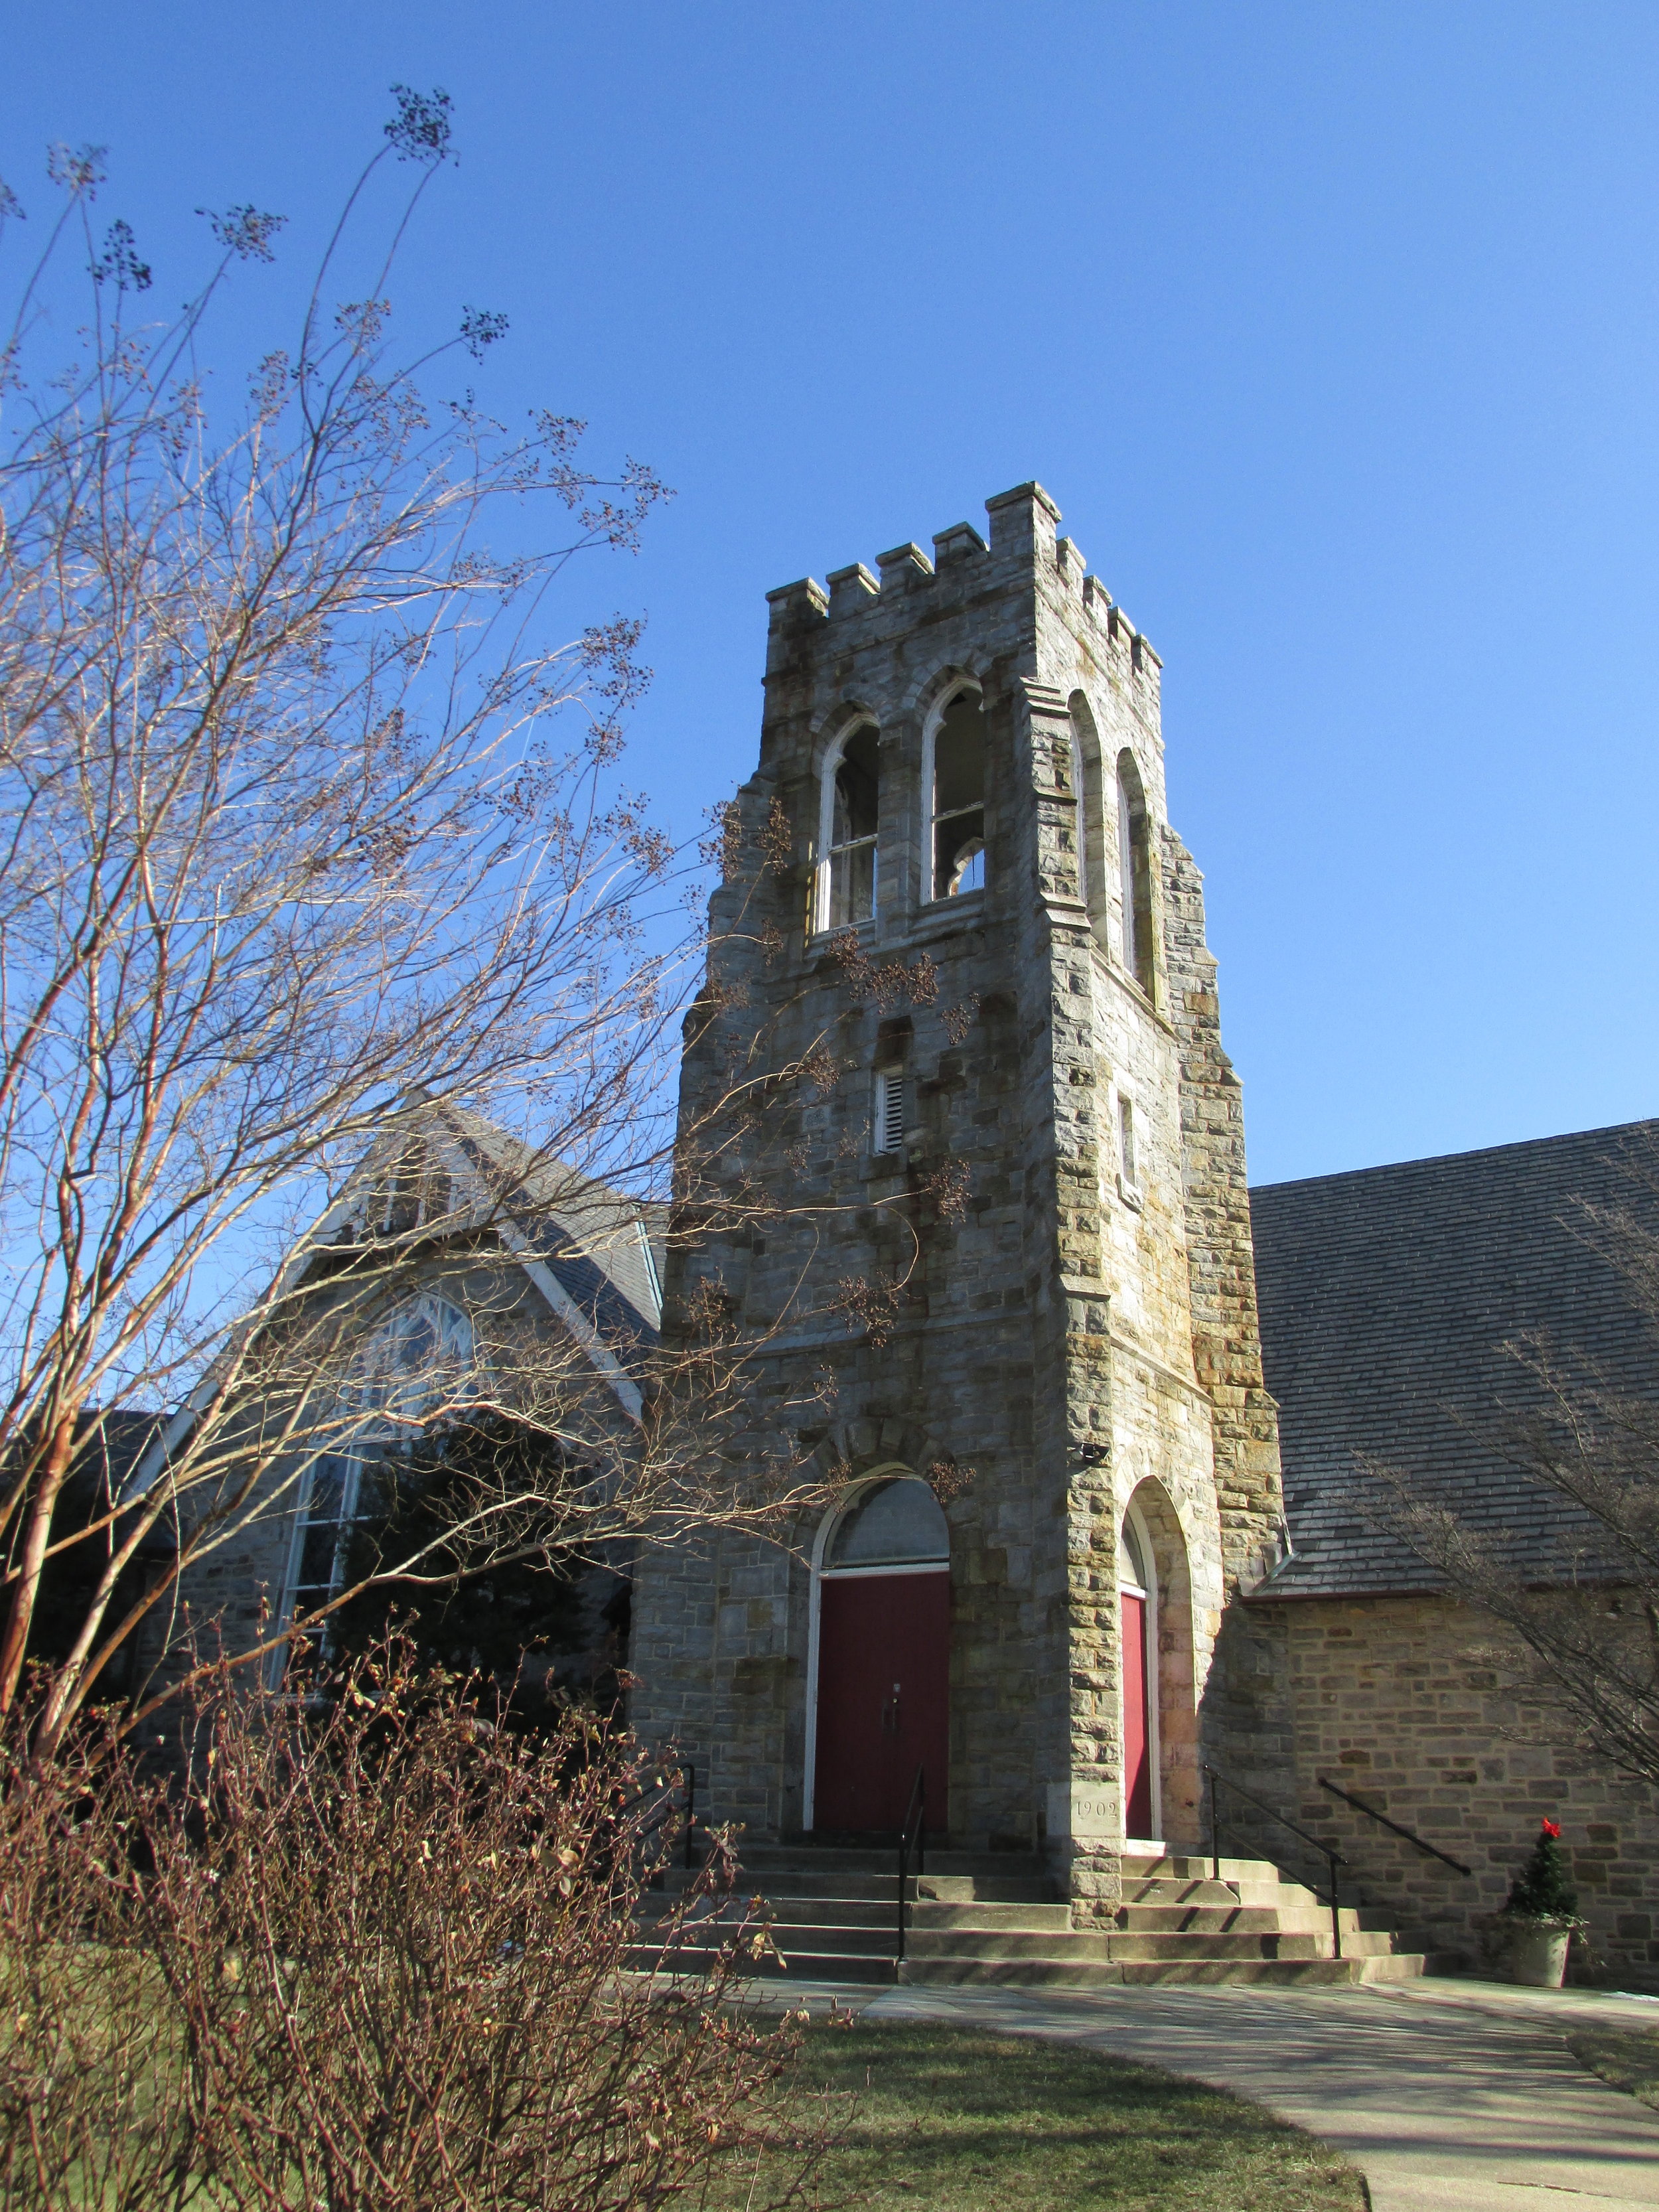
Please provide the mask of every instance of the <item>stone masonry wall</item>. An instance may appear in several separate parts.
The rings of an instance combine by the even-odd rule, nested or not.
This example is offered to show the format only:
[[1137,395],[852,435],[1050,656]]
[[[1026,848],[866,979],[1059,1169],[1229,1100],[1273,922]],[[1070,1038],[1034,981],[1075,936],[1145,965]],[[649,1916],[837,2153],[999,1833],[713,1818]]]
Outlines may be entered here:
[[1205,939],[1201,873],[1177,837],[1165,832],[1165,941],[1170,975],[1170,1017],[1180,1039],[1182,1136],[1187,1261],[1191,1287],[1194,1368],[1212,1407],[1215,1474],[1228,1583],[1250,1587],[1277,1562],[1284,1523],[1277,1409],[1264,1385],[1246,1167],[1242,1086],[1221,1042],[1216,963]]
[[[1349,1863],[1358,1893],[1401,1925],[1412,1946],[1481,1962],[1486,1927],[1546,1815],[1559,1821],[1589,1928],[1588,1943],[1574,1945],[1573,1977],[1659,1990],[1659,1924],[1650,1899],[1659,1815],[1650,1789],[1620,1777],[1577,1748],[1561,1720],[1524,1687],[1524,1662],[1499,1626],[1447,1597],[1420,1595],[1243,1602],[1231,1608],[1224,1642],[1225,1690],[1214,1717],[1225,1768],[1313,1833],[1328,1837]],[[1320,1788],[1322,1775],[1474,1870],[1464,1879]],[[1264,1827],[1259,1843],[1281,1852],[1287,1840]]]

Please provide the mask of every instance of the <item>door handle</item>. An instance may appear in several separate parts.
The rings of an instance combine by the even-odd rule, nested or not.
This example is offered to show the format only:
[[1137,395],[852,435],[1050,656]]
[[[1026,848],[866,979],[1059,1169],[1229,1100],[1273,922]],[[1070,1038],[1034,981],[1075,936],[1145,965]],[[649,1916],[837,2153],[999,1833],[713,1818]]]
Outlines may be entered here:
[[900,1725],[900,1683],[895,1681],[890,1697],[884,1704],[882,1718],[883,1732],[897,1735]]

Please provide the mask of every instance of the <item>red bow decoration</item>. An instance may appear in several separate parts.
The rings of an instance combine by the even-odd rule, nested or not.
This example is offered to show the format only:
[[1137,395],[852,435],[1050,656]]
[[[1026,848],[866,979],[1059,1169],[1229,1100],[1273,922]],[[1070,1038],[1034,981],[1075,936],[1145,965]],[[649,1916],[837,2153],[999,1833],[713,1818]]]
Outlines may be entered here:
[[1542,1832],[1546,1837],[1559,1838],[1561,1832],[1559,1824],[1546,1817],[1542,1820]]

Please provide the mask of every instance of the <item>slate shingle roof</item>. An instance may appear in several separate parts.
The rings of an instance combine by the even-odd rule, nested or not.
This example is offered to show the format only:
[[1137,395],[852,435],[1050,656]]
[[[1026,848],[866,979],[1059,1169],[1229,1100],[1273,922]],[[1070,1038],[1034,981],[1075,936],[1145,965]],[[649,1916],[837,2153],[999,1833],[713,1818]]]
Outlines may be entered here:
[[525,1218],[532,1226],[531,1248],[588,1321],[624,1361],[639,1347],[654,1342],[660,1326],[660,1259],[658,1243],[666,1209],[629,1198],[559,1161],[530,1153],[522,1145],[477,1115],[451,1109],[447,1117],[477,1165],[489,1174],[510,1212],[516,1190],[525,1196]]
[[1363,1504],[1371,1487],[1355,1464],[1359,1451],[1398,1468],[1423,1498],[1453,1502],[1468,1520],[1513,1548],[1517,1571],[1542,1571],[1572,1522],[1567,1504],[1505,1464],[1493,1438],[1480,1432],[1504,1407],[1524,1411],[1536,1389],[1501,1346],[1525,1331],[1544,1331],[1556,1348],[1588,1356],[1622,1389],[1659,1395],[1659,1350],[1653,1331],[1632,1310],[1620,1278],[1573,1229],[1583,1222],[1576,1200],[1623,1209],[1659,1225],[1659,1194],[1632,1176],[1632,1164],[1659,1165],[1659,1121],[1255,1188],[1251,1203],[1266,1383],[1279,1404],[1286,1508],[1294,1552],[1259,1592],[1265,1598],[1432,1589],[1436,1578],[1404,1544],[1369,1522]]

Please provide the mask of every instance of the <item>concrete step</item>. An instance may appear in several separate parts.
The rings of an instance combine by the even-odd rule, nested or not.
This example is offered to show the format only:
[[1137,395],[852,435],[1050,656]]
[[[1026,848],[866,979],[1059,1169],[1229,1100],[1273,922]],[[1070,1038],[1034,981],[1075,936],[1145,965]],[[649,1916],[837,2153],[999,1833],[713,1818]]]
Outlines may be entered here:
[[[743,1869],[736,1887],[739,1895],[764,1894],[769,1899],[893,1900],[896,1893],[896,1874],[890,1867],[884,1874],[790,1866],[770,1869]],[[1054,1901],[1054,1884],[1045,1879],[1016,1879],[982,1875],[935,1875],[932,1873],[908,1884],[909,1894],[945,1902],[1044,1903]],[[657,1893],[678,1894],[690,1886],[695,1877],[682,1869],[666,1870],[655,1887]]]
[[[1348,1905],[1340,1913],[1342,1957],[1334,1957],[1329,1908],[1313,1890],[1263,1862],[1223,1859],[1218,1874],[1208,1858],[1134,1854],[1123,1860],[1124,1899],[1113,1920],[1073,1928],[1070,1911],[1036,1860],[1011,1855],[934,1852],[908,1888],[904,1979],[941,1984],[984,1983],[1048,1987],[1236,1983],[1323,1986],[1413,1978],[1425,1969],[1420,1953],[1396,1952],[1389,1929]],[[881,1984],[893,1978],[897,1964],[896,1856],[870,1849],[757,1846],[747,1855],[734,1897],[714,1912],[702,1906],[673,1953],[672,1972],[703,1972],[720,1944],[747,1922],[756,1897],[771,1942],[751,1972]],[[663,1904],[690,1879],[683,1870],[669,1870],[663,1881]],[[649,1957],[650,1925],[641,1928],[641,1959]]]
[[1223,1856],[1218,1862],[1208,1856],[1154,1856],[1126,1852],[1121,1861],[1124,1879],[1162,1878],[1184,1880],[1218,1879],[1224,1881],[1277,1880],[1278,1869],[1269,1862]]
[[908,1922],[914,1928],[1070,1932],[1073,1925],[1069,1906],[1057,1903],[950,1903],[930,1901],[924,1898],[909,1907]]
[[[791,1951],[781,1959],[769,1953],[745,1964],[745,1973],[763,1980],[784,1978],[802,1980],[890,1985],[895,1979],[896,1959],[894,1953]],[[659,1953],[641,1945],[629,1953],[626,1963],[631,1971],[686,1976],[703,1973],[717,1955],[712,1951],[682,1946],[671,1953]]]
[[1240,1901],[1239,1889],[1232,1883],[1214,1881],[1206,1878],[1134,1877],[1124,1875],[1121,1893],[1125,1902],[1155,1904],[1212,1904],[1218,1905],[1237,1905]]
[[[777,1868],[872,1873],[896,1877],[897,1864],[896,1843],[883,1848],[822,1846],[807,1844],[741,1844],[738,1851],[739,1863],[749,1875],[767,1872]],[[929,1842],[924,1853],[927,1873],[951,1876],[973,1875],[1022,1880],[1047,1878],[1046,1864],[1038,1854],[1020,1852],[973,1852],[942,1849]]]
[[[1328,1905],[1267,1907],[1257,1905],[1184,1905],[1134,1903],[1120,1905],[1115,1915],[1118,1926],[1146,1933],[1200,1933],[1212,1929],[1239,1933],[1271,1931],[1328,1934],[1331,1923]],[[1345,1939],[1377,1926],[1376,1917],[1344,1905],[1340,1917]]]
[[1044,1904],[1056,1901],[1055,1885],[1047,1878],[1024,1878],[937,1875],[932,1871],[912,1884],[912,1895],[944,1903],[966,1903]]
[[897,1970],[900,1982],[924,1986],[976,1985],[1087,1989],[1113,1986],[1167,1986],[1214,1984],[1328,1987],[1412,1978],[1423,1972],[1420,1954],[1382,1960],[1189,1959],[1163,1961],[1115,1960],[1102,1964],[1056,1958],[988,1961],[907,1957]]
[[[1250,1931],[1133,1931],[1108,1927],[1075,1931],[1053,1923],[1030,1928],[957,1924],[943,1926],[911,1917],[906,1949],[915,1957],[990,1962],[1043,1957],[1097,1964],[1107,1960],[1178,1963],[1187,1960],[1320,1960],[1333,1956],[1329,1927],[1305,1932],[1270,1929]],[[803,1950],[823,1953],[896,1951],[896,1931],[891,1920],[842,1922],[817,1918],[796,1923],[774,1917],[768,1929],[772,1944],[789,1956]],[[748,1923],[743,1911],[732,1908],[718,1916],[702,1916],[682,1925],[680,1941],[700,1948],[718,1945]],[[1344,1931],[1345,1958],[1386,1958],[1392,1955],[1391,1939],[1382,1931]],[[641,1927],[644,1940],[670,1941],[673,1931],[659,1922]]]
[[1092,1963],[1121,1961],[1179,1963],[1188,1959],[1256,1961],[1278,1959],[1313,1960],[1330,1955],[1330,1938],[1301,1935],[1283,1935],[1274,1932],[1249,1935],[1214,1934],[1189,1938],[1108,1932],[1057,1936],[1052,1933],[910,1930],[907,1941],[907,1957],[969,1959],[987,1962],[1032,1959]]
[[[850,1925],[817,1921],[804,1923],[767,1923],[764,1930],[773,1946],[788,1954],[799,1950],[822,1952],[886,1953],[890,1957],[896,1954],[896,1928],[890,1917],[885,1925]],[[683,1924],[681,1942],[697,1948],[715,1948],[746,1924],[739,1915],[728,1919],[700,1919]],[[641,1923],[641,1936],[647,1943],[656,1936],[661,1923]],[[665,1940],[669,1932],[665,1928],[658,1940]]]

